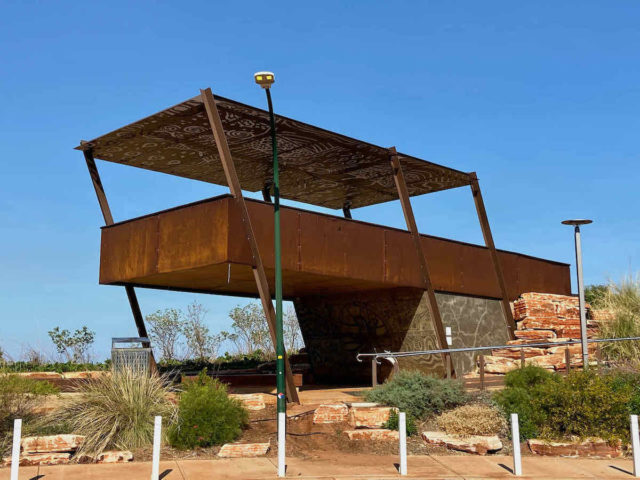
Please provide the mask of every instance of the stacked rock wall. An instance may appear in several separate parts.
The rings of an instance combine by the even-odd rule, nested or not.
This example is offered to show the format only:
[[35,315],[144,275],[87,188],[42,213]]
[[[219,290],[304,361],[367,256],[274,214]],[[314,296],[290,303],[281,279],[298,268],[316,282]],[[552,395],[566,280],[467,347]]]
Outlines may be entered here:
[[[506,343],[510,345],[518,345],[538,343],[555,343],[573,339],[580,339],[580,318],[578,297],[536,293],[523,293],[513,304],[514,318],[517,322],[516,339]],[[526,363],[553,370],[566,369],[566,350],[569,350],[571,366],[582,366],[581,344],[523,348]],[[493,349],[491,356],[485,356],[485,371],[489,373],[505,373],[520,366],[521,349]],[[598,319],[607,317],[606,312],[593,313],[587,304],[587,329],[588,339],[596,335],[598,328]],[[588,350],[593,353],[596,347],[591,343]]]

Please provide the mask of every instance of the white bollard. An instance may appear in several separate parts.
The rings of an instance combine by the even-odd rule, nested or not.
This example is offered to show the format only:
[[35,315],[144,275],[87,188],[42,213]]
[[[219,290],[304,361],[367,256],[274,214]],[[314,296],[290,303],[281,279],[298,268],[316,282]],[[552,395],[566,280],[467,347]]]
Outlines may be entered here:
[[280,411],[278,414],[278,477],[286,477],[286,467],[285,463],[286,449],[286,413]]
[[14,422],[13,437],[12,454],[11,467],[10,480],[18,480],[20,456],[21,431],[22,423],[22,419],[15,419]]
[[519,422],[517,413],[512,413],[511,416],[512,444],[513,442],[513,458],[514,464],[513,471],[514,475],[518,476],[522,475],[521,455],[520,446]]
[[633,474],[635,478],[640,477],[640,442],[638,424],[638,415],[630,415],[631,432],[631,436],[633,457]]
[[406,413],[401,411],[398,415],[399,429],[399,435],[400,469],[400,475],[407,475],[407,458],[406,435]]
[[151,480],[159,480],[159,468],[160,454],[161,440],[162,420],[162,416],[156,416],[154,422],[153,450],[152,459],[152,467]]

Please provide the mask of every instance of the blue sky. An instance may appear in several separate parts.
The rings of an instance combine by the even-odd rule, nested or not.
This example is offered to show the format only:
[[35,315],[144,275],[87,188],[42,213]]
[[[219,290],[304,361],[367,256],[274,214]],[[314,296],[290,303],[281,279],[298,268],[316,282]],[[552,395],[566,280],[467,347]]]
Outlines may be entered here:
[[[0,163],[0,345],[16,357],[28,346],[52,351],[46,332],[55,325],[74,329],[86,324],[98,332],[96,354],[107,356],[110,337],[135,334],[123,289],[97,284],[100,214],[81,154],[71,149],[82,139],[90,139],[197,94],[199,89],[209,86],[218,94],[263,107],[264,94],[252,81],[252,72],[265,69],[276,71],[275,106],[284,115],[466,171],[478,171],[497,247],[573,263],[572,233],[559,222],[568,217],[593,217],[594,224],[583,229],[586,283],[601,283],[639,269],[639,197],[640,61],[640,3],[634,1],[523,2],[502,1],[254,2],[3,2],[0,12]],[[225,188],[101,162],[99,166],[116,221],[225,192]],[[413,199],[420,231],[472,242],[482,242],[469,190],[459,189]],[[196,298],[209,309],[208,321],[213,331],[230,327],[226,312],[244,299],[139,290],[142,312],[186,305]],[[394,202],[354,211],[353,217],[399,227],[404,225],[399,203]]]

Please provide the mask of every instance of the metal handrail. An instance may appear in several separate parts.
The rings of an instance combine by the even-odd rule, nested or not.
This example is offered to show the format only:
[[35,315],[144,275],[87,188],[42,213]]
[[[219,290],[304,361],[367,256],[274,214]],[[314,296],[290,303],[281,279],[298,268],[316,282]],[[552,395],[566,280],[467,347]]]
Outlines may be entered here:
[[[363,357],[371,357],[376,359],[382,357],[405,357],[425,355],[436,354],[477,351],[499,349],[517,349],[534,347],[535,348],[544,348],[565,345],[580,344],[582,340],[569,340],[558,342],[528,343],[513,345],[484,346],[482,347],[465,347],[404,352],[391,352],[357,353],[356,360],[361,363]],[[621,337],[617,338],[595,339],[588,339],[586,343],[595,343],[612,342],[640,340],[640,337]]]

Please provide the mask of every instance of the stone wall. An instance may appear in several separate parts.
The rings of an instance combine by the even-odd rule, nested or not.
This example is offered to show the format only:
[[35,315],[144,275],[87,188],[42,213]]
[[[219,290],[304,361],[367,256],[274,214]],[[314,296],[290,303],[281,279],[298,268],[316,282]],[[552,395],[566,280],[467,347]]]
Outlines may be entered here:
[[[363,293],[303,297],[295,299],[294,303],[315,379],[324,383],[369,383],[371,378],[370,362],[358,363],[355,358],[357,353],[392,351],[412,351],[438,348],[427,305],[426,293],[418,289],[390,289]],[[495,300],[450,294],[436,294],[444,326],[452,327],[453,347],[504,344],[508,338],[499,300]],[[400,359],[400,369],[416,369],[441,375],[444,371],[440,356],[422,356]],[[460,375],[475,368],[475,353],[452,354],[455,370]],[[380,381],[389,370],[383,368]]]

